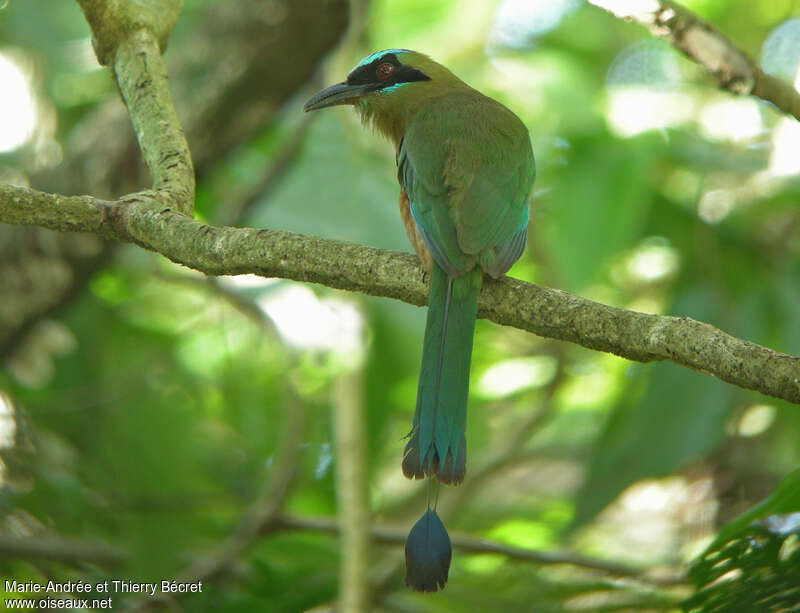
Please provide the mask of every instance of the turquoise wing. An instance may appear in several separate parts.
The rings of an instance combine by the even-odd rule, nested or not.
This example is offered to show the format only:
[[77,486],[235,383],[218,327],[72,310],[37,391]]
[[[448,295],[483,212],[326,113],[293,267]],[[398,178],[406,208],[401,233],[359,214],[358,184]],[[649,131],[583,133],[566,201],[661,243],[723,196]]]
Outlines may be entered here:
[[398,178],[410,201],[412,214],[423,238],[437,263],[451,276],[462,274],[478,263],[492,276],[501,276],[521,254],[524,248],[529,214],[528,201],[535,174],[535,166],[528,131],[516,116],[497,102],[476,92],[471,95],[448,96],[428,104],[411,122],[398,151]]
[[[417,139],[407,134],[401,143],[397,158],[399,183],[409,197],[409,208],[421,236],[436,263],[450,276],[458,276],[474,267],[476,256],[461,251],[455,224],[448,205],[449,191],[442,179],[436,180],[436,170],[430,172],[431,166],[442,167],[431,160],[427,165],[422,161],[422,157],[430,159],[436,156],[437,151],[426,151],[423,157],[413,152],[419,148]],[[416,169],[422,164],[421,172]]]

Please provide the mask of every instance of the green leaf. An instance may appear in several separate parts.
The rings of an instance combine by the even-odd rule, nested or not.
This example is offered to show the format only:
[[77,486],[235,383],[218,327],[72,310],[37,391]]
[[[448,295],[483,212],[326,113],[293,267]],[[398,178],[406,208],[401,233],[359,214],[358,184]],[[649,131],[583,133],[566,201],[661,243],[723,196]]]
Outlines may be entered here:
[[694,613],[721,613],[731,611],[796,611],[800,595],[798,580],[800,573],[800,551],[797,521],[786,521],[783,516],[800,511],[800,467],[785,477],[770,496],[724,526],[706,550],[693,561],[688,574],[698,590],[680,604],[684,610]]
[[800,468],[797,468],[784,478],[769,497],[725,525],[719,532],[717,536],[705,551],[709,552],[717,548],[722,544],[742,534],[755,522],[768,516],[800,512]]
[[[553,191],[552,201],[542,213],[547,239],[553,252],[558,254],[557,263],[560,278],[564,279],[566,290],[578,290],[597,280],[598,276],[619,252],[632,247],[639,238],[650,206],[649,177],[655,150],[653,139],[648,135],[639,139],[638,148],[609,138],[597,141],[572,143],[574,151],[567,165],[568,171],[561,175]],[[533,209],[533,223],[537,223],[537,206],[534,198]]]
[[594,516],[628,486],[641,479],[663,477],[714,449],[722,440],[731,405],[732,388],[717,380],[670,363],[661,363],[642,370],[638,377],[644,384],[649,379],[649,385],[641,399],[628,398],[615,408],[590,458],[588,475],[576,499],[576,514],[573,527],[583,524]]

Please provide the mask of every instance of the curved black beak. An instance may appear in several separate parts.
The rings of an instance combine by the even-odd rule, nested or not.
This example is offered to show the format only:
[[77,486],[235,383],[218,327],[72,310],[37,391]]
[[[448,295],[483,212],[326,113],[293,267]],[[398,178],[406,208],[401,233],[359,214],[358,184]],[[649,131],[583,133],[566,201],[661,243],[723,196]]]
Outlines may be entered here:
[[362,96],[369,91],[369,86],[363,84],[351,85],[344,82],[342,82],[326,88],[313,95],[304,105],[304,112],[312,111],[331,106],[338,105],[353,104]]

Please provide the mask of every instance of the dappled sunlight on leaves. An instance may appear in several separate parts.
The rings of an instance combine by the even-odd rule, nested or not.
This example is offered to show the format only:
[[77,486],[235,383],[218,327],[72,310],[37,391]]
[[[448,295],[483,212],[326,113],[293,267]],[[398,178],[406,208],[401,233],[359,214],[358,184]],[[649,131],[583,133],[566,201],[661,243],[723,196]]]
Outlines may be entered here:
[[[601,565],[628,562],[646,573],[606,571],[571,563],[543,565],[505,555],[455,551],[446,591],[426,600],[402,589],[401,548],[385,531],[408,526],[426,504],[427,485],[405,479],[399,468],[415,405],[425,309],[403,303],[251,274],[213,279],[133,246],[116,249],[88,275],[88,288],[26,332],[0,374],[0,536],[62,536],[109,542],[129,556],[117,572],[126,578],[175,577],[190,560],[207,560],[228,542],[278,471],[289,415],[306,414],[307,425],[295,445],[297,468],[281,513],[337,521],[340,458],[334,433],[336,394],[345,374],[356,379],[352,393],[363,405],[365,515],[380,537],[371,545],[367,577],[376,611],[673,611],[696,585],[732,598],[752,568],[774,583],[797,576],[797,479],[773,487],[799,463],[800,417],[796,408],[670,363],[642,364],[480,320],[476,325],[467,426],[468,471],[463,485],[431,490],[448,530],[514,547],[587,556]],[[477,89],[511,107],[530,130],[538,171],[526,250],[508,276],[572,292],[612,307],[697,319],[778,351],[800,354],[800,212],[800,129],[796,120],[749,96],[735,97],[664,41],[597,8],[645,18],[659,3],[649,1],[376,0],[342,49],[321,64],[319,80],[334,84],[365,54],[382,48],[409,47],[431,55]],[[337,108],[303,125],[302,100],[312,85],[300,84],[269,125],[257,125],[238,147],[213,159],[199,177],[196,219],[313,235],[410,253],[397,208],[398,187],[393,147],[361,127],[351,109]],[[46,188],[69,159],[81,150],[89,176],[105,171],[106,157],[90,157],[91,144],[122,142],[124,134],[83,134],[87,119],[120,105],[110,73],[94,60],[88,29],[75,2],[0,0],[0,180]],[[280,528],[267,526],[214,578],[211,598],[181,600],[185,612],[331,610],[339,596],[340,540],[332,529]],[[796,85],[800,71],[799,21],[790,2],[683,1],[759,59],[764,70]],[[193,52],[242,70],[239,57],[215,58],[215,39],[192,39],[224,3],[188,2],[167,51],[172,85]],[[0,278],[11,280],[22,300],[30,285],[18,258],[30,265],[60,252],[53,233],[19,235],[0,226]],[[79,561],[45,563],[3,557],[3,577],[101,577],[107,569]],[[266,2],[262,25],[267,32],[291,5]],[[73,269],[46,264],[52,288],[69,283]],[[258,58],[276,73],[294,66],[295,57]],[[551,321],[555,331],[571,331],[577,320],[558,312]],[[19,317],[0,296],[0,323]],[[721,559],[738,571],[719,579]],[[132,152],[123,165],[133,173],[140,161]],[[654,327],[646,339],[656,345],[662,332]],[[83,248],[100,254],[100,239]],[[244,84],[231,98],[250,96]],[[691,580],[684,573],[695,556]]]

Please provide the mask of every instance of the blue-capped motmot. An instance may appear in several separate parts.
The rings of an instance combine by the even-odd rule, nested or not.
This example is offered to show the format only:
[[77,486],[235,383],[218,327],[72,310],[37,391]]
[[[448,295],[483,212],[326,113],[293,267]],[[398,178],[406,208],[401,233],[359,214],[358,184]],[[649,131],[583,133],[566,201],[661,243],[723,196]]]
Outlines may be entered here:
[[[520,256],[525,245],[529,214],[529,197],[536,172],[528,129],[507,107],[473,89],[441,65],[421,53],[399,48],[376,52],[362,59],[344,81],[318,92],[305,105],[306,112],[336,105],[353,105],[363,121],[393,141],[396,148],[401,215],[410,240],[430,278],[430,295],[413,425],[401,464],[405,475],[410,478],[432,477],[445,484],[458,484],[464,479],[466,456],[465,427],[470,365],[478,295],[484,272],[495,278],[502,276]],[[450,538],[429,499],[427,510],[412,529],[406,543],[406,584],[419,591],[435,591],[446,584],[451,556]]]

